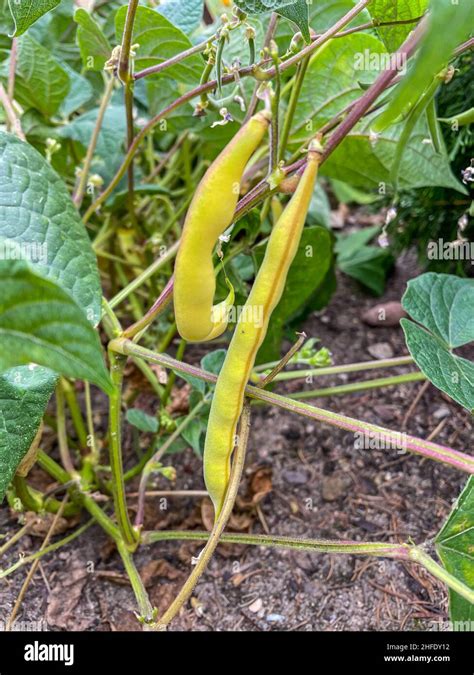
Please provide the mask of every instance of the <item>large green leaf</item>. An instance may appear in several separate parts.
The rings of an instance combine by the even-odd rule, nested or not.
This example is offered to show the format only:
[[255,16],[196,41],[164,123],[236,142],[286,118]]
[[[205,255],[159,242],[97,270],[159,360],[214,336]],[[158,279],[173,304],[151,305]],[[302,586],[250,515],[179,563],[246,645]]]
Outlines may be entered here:
[[[143,7],[138,7],[135,19],[133,37],[133,43],[138,45],[134,62],[136,71],[158,64],[190,48],[192,45],[189,39],[180,29],[175,27],[169,20],[154,10]],[[202,58],[198,55],[194,55],[167,69],[165,75],[184,83],[195,84],[199,81],[203,68]],[[127,7],[121,7],[116,14],[116,28],[117,40],[121,41],[127,13]]]
[[99,25],[86,10],[79,8],[74,15],[74,20],[78,25],[76,38],[79,46],[84,67],[88,70],[102,71],[107,60],[110,58],[112,49],[108,40]]
[[[399,123],[387,129],[374,139],[370,131],[371,117],[358,124],[355,128],[342,142],[324,163],[320,171],[329,177],[344,181],[354,186],[366,189],[379,188],[381,184],[390,185],[392,168],[398,142],[404,125]],[[430,186],[449,187],[466,195],[466,189],[452,174],[448,158],[445,153],[437,152],[432,143],[426,119],[422,117],[415,127],[405,147],[399,168],[398,181],[399,188],[410,188]]]
[[68,74],[70,82],[70,89],[68,94],[64,100],[63,100],[59,109],[59,113],[67,117],[78,110],[92,99],[94,95],[94,91],[92,86],[86,78],[77,72],[65,62],[61,65]]
[[50,368],[57,372],[70,377],[89,381],[96,384],[109,394],[113,388],[105,367],[98,334],[88,320],[83,311],[67,291],[63,290],[56,282],[34,273],[24,261],[2,260],[0,264],[0,283],[2,290],[0,301],[0,374],[16,366],[35,364]]
[[335,247],[335,251],[338,255],[337,262],[341,271],[355,279],[368,288],[376,295],[380,295],[384,292],[387,274],[393,264],[393,257],[390,252],[385,249],[375,246],[367,245],[381,229],[377,226],[373,226],[348,235],[340,236]]
[[[272,314],[270,328],[258,354],[258,362],[264,362],[279,358],[285,324],[310,301],[314,298],[330,267],[333,259],[331,234],[326,228],[319,226],[313,226],[304,228],[298,250],[289,271],[282,298]],[[266,245],[262,244],[254,249],[257,262],[260,266],[264,256]]]
[[175,26],[187,34],[191,34],[200,24],[203,16],[204,6],[203,0],[162,0],[155,10],[164,16]]
[[[66,289],[83,309],[92,324],[97,325],[101,314],[101,291],[96,259],[89,238],[64,184],[41,155],[29,145],[8,134],[0,133],[0,244],[4,250],[7,244],[17,246],[23,255],[30,252],[28,259],[30,266],[41,274],[59,282],[62,288]],[[26,365],[11,370],[0,376],[0,500],[19,463],[34,439],[48,400],[54,390],[57,376],[52,370],[38,367],[32,370]]]
[[468,38],[474,25],[474,5],[472,0],[431,0],[428,27],[422,43],[412,67],[394,91],[388,106],[374,123],[374,130],[380,131],[397,121],[401,115],[406,115],[430,84],[434,78],[448,62],[455,47]]
[[34,366],[15,368],[0,376],[0,501],[2,500],[6,490],[19,465],[34,439],[36,435],[47,405],[55,386],[56,376],[50,369]]
[[59,5],[61,0],[9,0],[9,7],[15,22],[15,31],[14,35],[18,36],[25,32],[32,24],[49,11]]
[[[382,42],[373,36],[366,34],[352,34],[341,40],[335,39],[322,46],[311,59],[301,91],[292,129],[291,141],[295,148],[307,141],[315,132],[352,102],[361,96],[365,88],[373,82],[390,57]],[[378,188],[381,182],[390,184],[392,166],[404,125],[398,124],[386,130],[375,140],[371,132],[371,126],[375,115],[373,114],[360,122],[323,165],[322,172],[331,177],[361,188]],[[401,187],[420,187],[435,185],[453,188],[465,193],[465,188],[453,176],[445,153],[437,152],[430,140],[430,134],[426,120],[421,118],[415,126],[405,147],[399,168],[399,183]]]
[[[459,497],[447,521],[436,538],[436,548],[439,556],[447,570],[470,588],[474,590],[474,477],[470,477],[463,491]],[[472,623],[474,619],[474,606],[454,591],[450,591],[450,614],[454,630],[472,630]],[[463,622],[471,623],[463,625]]]
[[305,0],[237,0],[236,5],[245,12],[251,15],[255,15],[274,11],[293,22],[298,28],[307,42],[310,42],[309,21],[309,3]]
[[18,42],[18,50],[15,81],[15,98],[26,107],[32,107],[42,112],[44,116],[49,117],[57,112],[70,89],[70,80],[66,71],[44,47],[28,35],[23,35]]
[[[91,168],[93,173],[99,174],[103,178],[105,183],[109,182],[115,174],[122,160],[123,154],[123,141],[126,131],[126,122],[122,105],[111,104],[106,111],[97,142],[96,150]],[[76,117],[67,125],[60,128],[59,135],[65,138],[69,138],[81,144],[85,154],[95,127],[99,109],[95,108]]]
[[295,4],[295,0],[237,0],[236,3],[240,9],[249,14],[256,14],[265,13],[271,11],[276,11],[288,5]]
[[309,64],[299,97],[293,124],[292,141],[300,143],[314,135],[315,131],[350,103],[361,96],[363,92],[361,85],[370,85],[384,67],[384,60],[389,56],[382,42],[372,35],[364,34],[352,34],[343,39],[334,39],[326,43],[316,51]]
[[277,13],[288,19],[296,25],[301,32],[306,42],[309,43],[311,39],[309,28],[309,6],[306,0],[299,0],[292,4],[281,8],[277,10]]
[[[408,21],[422,16],[428,7],[429,0],[373,0],[369,4],[367,9],[375,22],[393,22]],[[377,32],[390,52],[396,51],[417,23],[408,23],[389,26],[378,26]]]
[[[318,33],[324,32],[338,20],[353,8],[354,4],[353,0],[319,0],[308,3],[309,17],[309,23],[311,28]],[[289,22],[285,21],[280,21],[276,33],[275,38],[280,48],[281,53],[284,53],[288,47],[294,33],[293,29]],[[351,21],[351,26],[355,26],[370,21],[370,16],[365,8]],[[266,23],[265,17],[262,22]]]
[[406,319],[401,321],[408,347],[416,363],[429,379],[440,389],[470,411],[474,411],[474,363],[454,354],[452,350],[474,341],[474,280],[458,278],[454,275],[427,273],[409,282],[407,290],[402,300],[403,307],[420,326]]

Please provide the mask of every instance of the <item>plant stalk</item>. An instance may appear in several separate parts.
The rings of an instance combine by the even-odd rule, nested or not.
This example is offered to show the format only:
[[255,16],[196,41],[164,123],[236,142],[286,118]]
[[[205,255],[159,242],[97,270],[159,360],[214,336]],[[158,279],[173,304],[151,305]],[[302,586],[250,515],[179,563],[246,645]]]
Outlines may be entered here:
[[[403,443],[403,450],[441,462],[470,474],[474,474],[474,457],[447,447],[409,435],[393,431],[377,425],[361,421],[276,394],[248,384],[245,391],[249,397],[309,418],[350,432],[354,434],[367,434],[386,439],[395,439],[400,437]],[[196,377],[210,383],[216,383],[217,376],[194,366],[180,362],[165,354],[156,353],[124,339],[117,339],[109,343],[109,349],[125,355],[136,356],[170,369]]]

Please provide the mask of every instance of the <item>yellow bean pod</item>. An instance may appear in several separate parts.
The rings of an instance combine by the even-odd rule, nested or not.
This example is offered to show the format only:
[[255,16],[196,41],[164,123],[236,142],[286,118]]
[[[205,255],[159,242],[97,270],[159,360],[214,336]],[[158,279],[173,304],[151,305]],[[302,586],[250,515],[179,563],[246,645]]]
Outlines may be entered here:
[[218,238],[232,223],[240,191],[240,185],[245,168],[250,158],[261,142],[268,127],[270,115],[266,112],[258,112],[245,124],[207,170],[191,202],[185,221],[180,245],[175,265],[174,292],[174,305],[177,328],[180,336],[191,342],[208,341],[222,334],[227,327],[229,311],[234,301],[233,288],[225,301],[213,306],[216,284],[212,255]]
[[251,374],[257,353],[265,337],[271,315],[283,293],[289,268],[297,251],[314,188],[320,160],[320,150],[319,143],[314,142],[310,148],[307,165],[296,190],[271,232],[264,258],[247,301],[240,316],[217,382],[211,406],[204,452],[204,477],[206,486],[214,505],[216,520],[222,507],[230,477],[230,461],[235,442],[236,429],[243,405],[245,387]]

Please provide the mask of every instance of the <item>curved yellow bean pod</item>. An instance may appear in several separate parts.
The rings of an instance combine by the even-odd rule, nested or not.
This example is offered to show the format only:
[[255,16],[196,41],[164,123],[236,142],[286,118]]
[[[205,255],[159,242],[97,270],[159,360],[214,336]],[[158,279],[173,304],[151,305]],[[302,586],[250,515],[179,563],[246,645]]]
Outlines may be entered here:
[[217,518],[222,507],[230,476],[230,458],[234,447],[237,424],[242,410],[245,387],[252,371],[257,353],[265,337],[271,315],[282,296],[289,268],[296,254],[313,192],[320,160],[319,144],[314,143],[311,147],[306,168],[294,194],[271,232],[264,258],[245,306],[240,317],[217,382],[210,412],[204,454],[204,476],[207,489],[212,500]]
[[228,312],[234,301],[233,288],[225,301],[213,306],[216,284],[212,258],[213,250],[218,238],[232,223],[240,191],[240,184],[246,165],[263,138],[269,123],[269,113],[259,111],[244,125],[208,169],[201,182],[188,209],[175,266],[174,293],[174,307],[178,333],[185,339],[192,342],[207,341],[219,336],[225,331],[228,321]]

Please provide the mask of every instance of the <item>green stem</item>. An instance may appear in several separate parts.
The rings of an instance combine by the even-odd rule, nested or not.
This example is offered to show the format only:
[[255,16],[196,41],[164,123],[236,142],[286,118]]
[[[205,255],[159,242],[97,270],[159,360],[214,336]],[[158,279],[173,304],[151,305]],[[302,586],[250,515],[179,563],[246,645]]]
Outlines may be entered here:
[[279,160],[284,160],[285,153],[287,146],[295,113],[298,100],[311,55],[307,55],[298,65],[298,67],[293,86],[284,122],[281,138]]
[[17,497],[19,498],[25,510],[37,513],[41,511],[43,507],[43,502],[38,493],[33,493],[29,488],[26,481],[23,477],[16,475],[13,481],[14,486]]
[[28,556],[22,557],[14,564],[8,568],[0,571],[0,580],[8,576],[14,572],[19,568],[41,558],[46,555],[57,550],[73,541],[85,532],[95,521],[93,518],[86,523],[71,534],[60,540]]
[[[280,381],[318,376],[334,375],[338,374],[363,371],[375,369],[383,369],[393,367],[404,366],[413,364],[413,358],[410,356],[404,356],[393,358],[362,362],[325,367],[292,371],[287,371],[283,373],[279,373],[275,379]],[[276,366],[279,362],[275,361],[256,366],[254,370],[258,372],[270,369]]]
[[130,67],[130,53],[135,17],[139,2],[139,0],[130,0],[128,6],[127,14],[124,29],[122,40],[118,72],[119,78],[126,86],[131,78]]
[[141,623],[148,624],[152,623],[156,617],[156,611],[151,604],[143,582],[137,570],[131,554],[124,543],[120,541],[117,544],[117,548],[122,560],[132,586],[139,609],[140,613],[139,619]]
[[279,155],[279,115],[281,91],[280,65],[276,46],[272,41],[269,47],[275,70],[275,81],[274,90],[271,94],[271,108],[272,116],[270,132],[269,174],[273,174],[278,169]]
[[64,378],[61,378],[60,383],[65,395],[66,402],[70,411],[73,424],[76,431],[80,446],[85,449],[88,446],[87,439],[88,434],[84,422],[81,409],[80,408],[75,390],[69,381]]
[[269,384],[275,380],[277,376],[285,367],[291,359],[300,349],[304,343],[307,338],[306,333],[301,333],[295,343],[285,355],[272,369],[270,373],[261,380],[258,384],[261,388],[265,388]]
[[427,378],[422,372],[415,372],[396,376],[373,379],[364,381],[345,384],[331,387],[321,388],[315,390],[298,392],[289,396],[293,399],[300,399],[322,397],[347,394],[352,393],[390,386],[397,386],[401,384],[419,381],[425,381]]
[[106,111],[110,102],[115,84],[113,76],[108,82],[100,105],[95,125],[89,144],[84,162],[84,165],[81,171],[78,183],[73,198],[74,203],[78,208],[82,203],[84,197],[90,170],[97,145],[98,139]]
[[28,522],[10,537],[0,548],[0,556],[2,556],[14,545],[25,535],[28,534],[32,526],[32,522]]
[[[383,427],[358,420],[273,393],[248,384],[245,391],[249,397],[320,422],[360,435],[369,435],[384,439],[394,439],[401,435],[405,451],[421,455],[454,467],[470,474],[474,474],[474,458],[466,454],[444,446],[406,434],[389,430]],[[109,348],[123,354],[138,356],[152,362],[182,373],[188,374],[211,383],[216,383],[217,376],[194,366],[180,362],[165,354],[157,353],[126,340],[119,339],[111,342]]]
[[[162,400],[162,405],[166,406],[168,400],[175,382],[176,376],[174,372],[169,375],[164,394]],[[181,339],[176,352],[176,356],[177,360],[181,361],[184,355],[187,342],[183,339]]]
[[474,604],[474,589],[470,588],[457,578],[448,572],[445,568],[440,565],[420,548],[415,546],[410,549],[409,559],[421,565],[434,576],[443,582],[451,589],[473,604]]
[[[41,556],[71,541],[83,533],[95,520],[114,541],[121,556],[132,586],[142,617],[145,622],[151,621],[155,615],[154,611],[148,599],[147,593],[134,564],[127,545],[123,539],[120,531],[114,523],[94,500],[91,496],[78,490],[77,485],[73,489],[76,496],[89,513],[93,516],[93,520],[88,523],[71,535],[43,550]],[[38,458],[41,466],[51,475],[61,482],[69,482],[69,477],[58,464],[41,450]],[[12,568],[0,574],[0,578],[10,573],[29,560],[24,558]],[[40,557],[39,554],[32,554],[36,557]]]
[[136,73],[133,79],[138,80],[149,75],[158,73],[178,63],[195,54],[205,51],[209,44],[216,39],[217,35],[216,33],[209,38],[170,58],[158,64],[145,69]]
[[71,477],[75,478],[79,477],[74,465],[69,449],[68,443],[66,426],[65,405],[64,391],[60,381],[56,389],[56,409],[57,429],[58,443],[61,460],[63,466],[66,471]]
[[143,333],[151,324],[166,308],[171,302],[173,295],[173,277],[171,277],[159,297],[148,311],[135,323],[124,331],[123,336],[132,339],[136,336],[141,337]]
[[51,476],[58,482],[64,484],[68,483],[71,479],[68,473],[53,459],[42,450],[39,450],[37,459],[39,466]]
[[90,383],[85,380],[85,392],[86,414],[88,434],[88,440],[87,445],[90,449],[89,459],[90,463],[94,466],[98,464],[100,460],[100,454],[96,442],[94,426]]
[[[382,542],[363,542],[339,540],[313,539],[307,539],[274,535],[267,535],[232,533],[223,533],[220,538],[221,543],[288,548],[303,551],[338,554],[367,555],[408,560],[410,548],[408,544],[393,544]],[[201,531],[156,531],[142,532],[142,543],[146,545],[161,541],[207,541],[211,535],[207,532]]]
[[[133,88],[133,81],[129,81],[125,86],[125,91],[124,96],[126,119],[127,135],[127,150],[131,147],[134,137],[134,129],[133,106],[134,99]],[[128,186],[127,199],[127,203],[130,220],[133,226],[137,227],[137,220],[134,208],[134,165],[133,160],[128,167],[127,174]]]
[[122,303],[127,297],[141,286],[163,266],[174,258],[178,250],[180,242],[177,241],[162,255],[151,265],[128,285],[109,301],[108,306],[110,309],[114,309],[118,305]]
[[110,324],[112,336],[117,337],[123,334],[122,328],[118,319],[116,315],[113,311],[113,309],[109,302],[104,298],[102,298],[102,316],[107,318]]
[[123,473],[123,466],[121,436],[121,411],[123,376],[126,358],[109,351],[111,377],[114,387],[114,392],[109,399],[109,453],[112,478],[115,513],[123,539],[129,547],[135,548],[137,541],[137,533],[134,529],[130,520],[127,506]]

